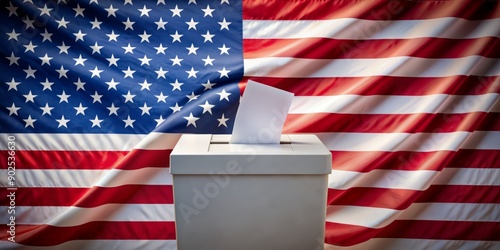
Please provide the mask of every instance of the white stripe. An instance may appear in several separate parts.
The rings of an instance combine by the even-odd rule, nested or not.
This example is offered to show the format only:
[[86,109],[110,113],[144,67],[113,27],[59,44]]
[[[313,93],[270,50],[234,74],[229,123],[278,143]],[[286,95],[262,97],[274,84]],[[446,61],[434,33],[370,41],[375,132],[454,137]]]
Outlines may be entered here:
[[0,248],[7,250],[54,250],[81,249],[130,249],[165,250],[173,250],[177,249],[176,240],[139,240],[135,239],[131,240],[125,240],[122,239],[118,240],[74,240],[62,243],[58,245],[52,246],[26,246],[16,243],[5,241],[0,241]]
[[328,187],[333,189],[344,190],[355,187],[368,187],[394,189],[417,190],[425,191],[431,185],[467,185],[500,186],[500,169],[460,168],[444,168],[441,172],[437,171],[423,170],[410,171],[402,170],[375,170],[365,173],[351,171],[337,170],[333,170],[329,177],[329,182]]
[[442,221],[460,221],[483,222],[497,222],[500,217],[500,206],[497,204],[490,204],[458,203],[413,203],[410,207],[403,212],[397,219],[400,220],[419,220]]
[[401,211],[396,210],[392,209],[371,207],[351,206],[341,206],[334,205],[330,206],[327,206],[327,210],[326,221],[336,223],[353,225],[366,227],[373,228],[381,228],[386,226],[396,219],[398,215]]
[[477,131],[473,132],[461,132],[439,133],[416,133],[412,134],[408,133],[318,133],[317,135],[329,150],[336,151],[405,151],[428,152],[444,150],[448,150],[455,151],[459,149],[500,149],[500,131]]
[[382,39],[406,39],[428,37],[461,39],[486,37],[490,36],[495,37],[500,37],[500,32],[498,28],[500,25],[500,18],[486,20],[474,21],[465,20],[461,18],[451,17],[440,18],[421,20],[393,20],[389,21],[371,20],[365,20],[353,18],[341,18],[329,20],[243,20],[243,39],[252,39],[321,38],[348,39],[359,40]]
[[393,170],[374,170],[367,173],[363,173],[351,171],[336,170],[332,170],[332,172],[329,176],[329,182],[328,187],[334,189],[345,190],[354,187],[366,187],[381,188],[396,189],[419,190],[425,190],[431,185],[434,177],[440,173],[437,171],[421,170],[415,171]]
[[489,149],[496,150],[500,149],[500,131],[474,131],[474,132],[471,136],[462,146],[462,148],[467,149]]
[[[16,206],[15,210],[16,224],[31,224],[38,225],[45,224],[63,227],[76,226],[95,221],[174,221],[174,204],[106,204],[99,206],[90,208],[86,208],[62,206]],[[0,220],[2,224],[8,224],[10,215],[7,213],[8,207],[1,205],[0,211],[3,211],[0,216]]]
[[[433,182],[433,185],[475,185],[496,186],[500,186],[500,168],[492,168],[494,169],[486,168],[483,169],[479,168],[446,168],[442,170],[442,171]],[[495,167],[500,167],[499,165]]]
[[345,206],[335,205],[327,206],[327,212],[326,221],[336,223],[360,226],[371,228],[382,228],[399,219],[404,220],[424,220],[445,221],[496,222],[500,213],[500,208],[495,204],[478,204],[456,203],[432,203],[420,204],[414,203],[406,210],[399,210],[383,208],[358,206]]
[[[134,148],[139,149],[173,149],[181,134],[158,133],[154,132],[148,135],[140,134],[54,134],[12,133],[13,134],[1,133],[0,137],[4,141],[9,141],[8,137],[11,136],[15,137],[15,144],[16,150],[85,150],[99,150],[122,151],[128,151]],[[7,144],[3,142],[0,146],[0,150],[7,150]]]
[[142,184],[155,185],[172,185],[172,176],[170,173],[168,168],[143,168],[136,170],[113,170],[103,175],[101,179],[95,183],[96,186],[109,187],[114,187],[124,185]]
[[[437,176],[431,183],[435,185],[441,184],[456,185],[483,185],[500,186],[500,169],[462,168],[445,168],[441,172],[426,170],[409,171],[399,170],[376,170],[366,173],[362,173],[353,171],[333,170],[329,177],[329,188],[344,190],[353,187],[365,187],[396,188],[414,190],[425,190],[428,186],[430,180]],[[137,170],[16,170],[16,187],[70,187],[89,188],[94,186],[107,187],[115,187],[123,185],[172,185],[172,177],[168,169],[158,168],[146,168]],[[0,176],[7,176],[6,170],[0,170]],[[2,179],[1,186],[6,187],[6,181]]]
[[[150,145],[147,141],[143,142],[134,138],[143,139],[147,137],[142,136],[123,134],[108,134],[102,135],[88,134],[82,135],[76,134],[4,134],[0,135],[6,142],[8,136],[12,135],[16,137],[16,150],[112,150],[116,151],[125,150],[130,150],[134,148],[147,149],[172,149],[179,138],[179,134],[174,134],[152,133],[152,136],[147,138],[151,143]],[[375,145],[385,142],[391,139],[397,139],[396,145],[410,135],[405,133],[317,133],[318,137],[332,150],[344,150],[351,151],[366,150],[380,150],[384,151],[384,148],[375,148],[371,145],[361,142],[369,140],[378,142]],[[474,140],[469,140],[464,144],[462,148],[473,149],[500,149],[498,142],[500,139],[500,132],[494,131],[475,131],[471,137],[478,137]],[[65,144],[65,141],[76,141],[78,140],[84,140],[86,144]],[[454,133],[435,133],[434,135],[441,136],[467,132],[456,132]],[[354,139],[360,147],[351,147],[349,141]],[[7,142],[0,144],[0,150],[7,150]],[[426,137],[427,132],[420,135],[418,134],[412,135],[417,138],[421,136]],[[347,139],[340,144],[337,144],[338,140],[342,140],[343,138]],[[420,140],[417,142],[424,142]],[[444,148],[441,150],[448,150]]]
[[[7,141],[8,136],[14,136],[16,148],[18,150],[102,150],[123,151],[127,151],[131,149],[141,141],[147,135],[137,134],[34,134],[28,133],[14,134],[7,134],[0,134],[0,138],[5,138],[1,140]],[[0,144],[0,150],[6,150],[6,144]]]
[[473,240],[469,241],[465,240],[442,240],[420,239],[389,238],[373,238],[365,242],[351,246],[344,247],[325,244],[325,250],[360,250],[373,249],[396,250],[406,249],[419,250],[435,250],[450,249],[459,250],[482,249],[500,249],[500,241],[479,241]]
[[411,57],[406,56],[382,58],[356,59],[311,59],[284,57],[269,57],[244,59],[244,75],[248,77],[314,78],[319,77],[358,77],[381,76],[418,77],[441,77],[463,75],[500,76],[500,61],[496,58],[488,58],[474,55],[460,58],[439,58],[441,59]]
[[[107,187],[114,187],[124,185],[172,185],[172,179],[168,168],[143,168],[135,170],[119,170],[115,169],[109,170],[51,170],[29,169],[18,169],[15,173],[15,187],[68,187],[89,188],[94,186]],[[0,183],[0,187],[7,187],[7,178],[1,178]],[[0,172],[0,176],[7,176],[7,170],[3,169]]]
[[291,114],[326,113],[357,114],[406,114],[429,113],[443,113],[448,114],[457,113],[480,112],[490,112],[496,103],[500,95],[496,93],[487,93],[489,94],[477,95],[461,96],[442,94],[419,96],[391,96],[375,95],[371,96],[351,95],[321,96],[294,96],[289,112]]
[[148,149],[152,150],[155,149],[159,150],[164,149],[173,149],[177,142],[181,136],[181,134],[160,133],[156,132],[153,132],[149,134],[140,142],[133,148],[140,149]]

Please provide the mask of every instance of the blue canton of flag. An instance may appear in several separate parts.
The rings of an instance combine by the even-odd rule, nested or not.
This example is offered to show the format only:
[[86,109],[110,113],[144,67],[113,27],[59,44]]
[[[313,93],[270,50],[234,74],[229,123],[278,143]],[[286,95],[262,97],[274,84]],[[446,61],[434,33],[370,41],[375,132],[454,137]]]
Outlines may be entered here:
[[1,87],[0,112],[0,131],[16,133],[147,133],[154,130],[168,132],[227,133],[231,131],[239,99],[238,83],[243,76],[241,2],[191,0],[181,1],[105,1],[91,0],[85,1],[12,1],[2,2],[0,35],[4,44],[0,48]]

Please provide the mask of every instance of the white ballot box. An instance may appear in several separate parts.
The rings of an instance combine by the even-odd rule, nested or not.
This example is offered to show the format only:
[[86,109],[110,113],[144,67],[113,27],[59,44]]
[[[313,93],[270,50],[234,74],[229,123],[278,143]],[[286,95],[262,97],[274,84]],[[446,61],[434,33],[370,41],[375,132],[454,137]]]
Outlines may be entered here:
[[182,136],[171,153],[170,169],[173,179],[176,228],[178,249],[252,250],[281,249],[314,250],[323,248],[325,224],[328,174],[331,173],[331,154],[316,136],[303,134],[283,135],[280,144],[229,144],[230,135],[189,135]]

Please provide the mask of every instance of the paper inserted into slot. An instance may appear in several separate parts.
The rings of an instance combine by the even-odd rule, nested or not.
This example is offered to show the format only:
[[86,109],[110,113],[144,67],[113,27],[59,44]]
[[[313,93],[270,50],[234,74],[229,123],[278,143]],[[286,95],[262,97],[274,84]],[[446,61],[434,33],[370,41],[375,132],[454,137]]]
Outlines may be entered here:
[[230,141],[231,144],[279,144],[284,123],[293,99],[294,94],[290,92],[285,91],[250,80],[249,80],[237,111]]

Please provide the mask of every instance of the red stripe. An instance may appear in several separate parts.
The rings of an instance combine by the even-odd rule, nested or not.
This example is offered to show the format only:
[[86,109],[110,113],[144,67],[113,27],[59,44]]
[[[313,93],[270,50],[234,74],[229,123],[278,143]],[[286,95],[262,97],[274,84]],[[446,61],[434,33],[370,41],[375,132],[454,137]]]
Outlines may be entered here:
[[364,58],[383,58],[401,56],[408,56],[426,58],[457,58],[475,55],[485,56],[491,58],[496,58],[500,57],[500,51],[493,48],[500,46],[500,38],[492,37],[483,37],[475,39],[455,39],[433,38],[399,39],[367,40],[342,40],[323,38],[293,39],[244,39],[243,44],[245,58],[278,57],[308,58],[311,59],[341,59]]
[[387,238],[406,238],[427,239],[460,240],[472,240],[495,241],[499,241],[500,223],[496,222],[477,222],[455,221],[448,221],[398,220],[392,223],[379,233],[376,237]]
[[404,20],[429,19],[447,17],[457,17],[470,20],[480,20],[500,17],[500,8],[496,1],[479,1],[473,0],[451,1],[344,1],[294,1],[272,0],[265,1],[243,0],[243,20],[322,20],[340,18],[353,18],[384,21],[391,20]]
[[115,164],[113,168],[129,170],[134,169],[138,169],[146,167],[157,167],[162,168],[169,167],[169,162],[170,158],[168,157],[172,151],[172,149],[153,150],[133,149],[130,153],[125,156],[125,158]]
[[[169,155],[172,150],[150,150],[134,149],[130,152],[120,151],[67,151],[59,150],[55,151],[21,150],[16,150],[16,169],[99,169],[112,169],[110,168],[130,170],[147,167],[169,167]],[[0,161],[7,162],[8,153],[4,150],[0,152]]]
[[402,238],[425,239],[450,240],[471,240],[494,241],[498,240],[498,233],[500,230],[500,223],[494,222],[475,222],[453,221],[426,221],[401,220],[395,221],[385,228],[378,229],[368,228],[360,226],[342,224],[330,222],[326,222],[326,228],[325,243],[330,244],[344,246],[351,246],[368,240],[372,238]]
[[[68,227],[60,227],[45,225],[16,225],[16,242],[20,244],[32,246],[51,246],[56,245],[73,240],[135,240],[171,240],[175,239],[175,223],[170,221],[158,222],[142,222],[138,221],[130,222],[110,222],[96,221],[76,226]],[[7,235],[6,231],[9,230],[4,223],[0,227],[0,240],[6,240],[11,235]]]
[[344,151],[331,151],[332,155],[332,168],[335,170],[341,170],[361,172],[368,172],[376,169],[399,170],[440,170],[447,167],[454,168],[498,168],[498,162],[500,162],[500,150],[482,150],[462,149],[456,152],[452,151],[420,152],[405,151],[393,152],[371,151],[358,152]]
[[[118,204],[173,204],[172,185],[124,185],[126,186],[111,187],[75,188],[48,188],[44,187],[28,188],[17,188],[16,193],[16,206],[62,206],[93,207],[111,203]],[[4,198],[10,191],[3,188],[0,192],[2,199],[2,205],[6,205],[8,201]]]
[[261,77],[244,77],[240,83],[240,90],[243,91],[247,81],[250,79],[261,83],[292,92],[297,96],[323,96],[345,94],[370,95],[408,95],[413,96],[437,94],[472,95],[479,95],[487,93],[500,93],[500,76],[485,77],[481,76],[460,76],[424,78],[412,77],[375,76],[371,77],[347,77],[325,78],[283,78]]
[[[143,203],[141,201],[163,201],[169,204],[173,204],[173,198],[172,187],[171,185],[155,186],[148,188],[148,186],[136,185],[132,185],[129,187],[119,189],[115,188],[94,188],[88,192],[86,192],[84,196],[75,203],[75,206],[86,207],[92,207],[99,204],[114,203],[120,204],[129,203]],[[147,198],[139,196],[154,196],[157,195],[164,196],[161,198],[157,197],[155,198],[151,197]],[[151,191],[153,193],[147,193],[147,191]],[[125,191],[127,192],[120,192]]]
[[[32,150],[28,151],[22,150],[18,150],[16,153],[16,168],[19,169],[109,169],[117,162],[125,157],[128,152],[126,151],[46,151]],[[5,156],[4,154],[0,154],[0,158]]]
[[326,222],[325,243],[330,244],[342,246],[350,246],[366,241],[370,239],[378,233],[381,229],[375,229],[352,225],[340,224],[341,223]]
[[[471,203],[497,203],[500,196],[500,187],[484,186],[442,185],[433,185],[427,191],[422,191],[395,189],[389,189],[362,187],[351,188],[347,190],[328,189],[328,204],[333,205],[349,205],[370,206],[397,209],[402,209],[408,206],[402,198],[414,200],[417,202],[448,202]],[[96,187],[91,190],[95,193],[93,199],[79,199],[92,189],[85,188],[18,188],[16,191],[16,205],[21,206],[65,206],[94,207],[110,203],[133,204],[173,204],[173,197],[172,186],[168,185],[161,186],[153,185],[144,186],[129,185],[111,188]],[[0,191],[0,195],[5,198],[9,191],[5,189]],[[7,205],[7,200],[3,200],[2,205]],[[396,200],[390,201],[382,197],[385,197]],[[412,198],[416,194],[416,200]],[[387,202],[396,202],[390,204]]]
[[408,208],[422,191],[395,189],[373,188],[360,188],[356,187],[348,190],[344,190],[328,189],[328,199],[327,203],[330,205],[345,205],[362,206],[386,208],[400,210]]
[[348,114],[326,113],[304,114],[289,114],[286,119],[285,125],[283,129],[284,133],[309,133],[332,132],[355,132],[378,133],[386,133],[403,132],[407,133],[434,132],[474,131],[477,130],[500,131],[500,113],[493,113],[475,112],[477,113],[457,114]]
[[390,209],[403,210],[407,208],[412,204],[416,202],[423,203],[441,202],[448,203],[499,203],[498,197],[500,197],[500,186],[476,186],[454,185],[434,185],[423,191],[396,189],[390,189],[367,187],[357,187],[346,190],[328,189],[328,199],[327,204],[332,205],[348,205],[387,208]]
[[430,202],[457,203],[490,203],[499,204],[500,202],[499,198],[500,196],[500,186],[479,186],[457,185],[432,185],[424,192],[417,198],[415,202],[423,203]]
[[[414,170],[439,170],[444,167],[465,168],[463,167],[480,168],[492,168],[497,167],[500,160],[500,154],[498,150],[462,150],[455,152],[446,151],[432,152],[408,152],[404,151],[396,152],[368,151],[369,152],[332,151],[333,161],[333,169],[363,172],[367,172],[374,169]],[[33,151],[35,154],[32,158],[37,160],[37,165],[33,166],[26,165],[26,162],[17,165],[17,169],[43,169],[42,166],[50,165],[51,157],[57,155],[60,157],[68,153],[71,155],[71,151]],[[156,159],[166,165],[169,153],[161,152],[156,152]],[[32,157],[28,154],[32,151],[22,151],[20,150],[16,152],[18,156],[23,154],[23,158]],[[6,162],[6,152],[0,152],[0,161]],[[77,169],[77,165],[68,165],[73,169]],[[93,151],[97,156],[101,155],[100,152]],[[136,162],[140,163],[140,158],[138,155]],[[148,160],[144,160],[144,165],[148,165]],[[87,154],[90,159],[94,158],[91,154]],[[498,124],[498,122],[486,123],[487,124]],[[21,157],[15,158],[20,159]]]
[[[444,151],[432,152],[419,152],[405,151],[393,152],[371,151],[359,151],[355,152],[349,151],[331,151],[333,158],[333,169],[340,170],[344,170],[362,172],[367,172],[376,169],[411,170],[438,170],[442,168],[446,162],[447,166],[457,168],[495,168],[500,160],[500,155],[499,150],[476,150],[462,149],[457,152]],[[45,163],[47,157],[39,157],[41,164]],[[31,151],[19,151],[17,153],[28,153]],[[8,154],[0,154],[0,158],[4,157]],[[53,151],[42,151],[49,154]]]

